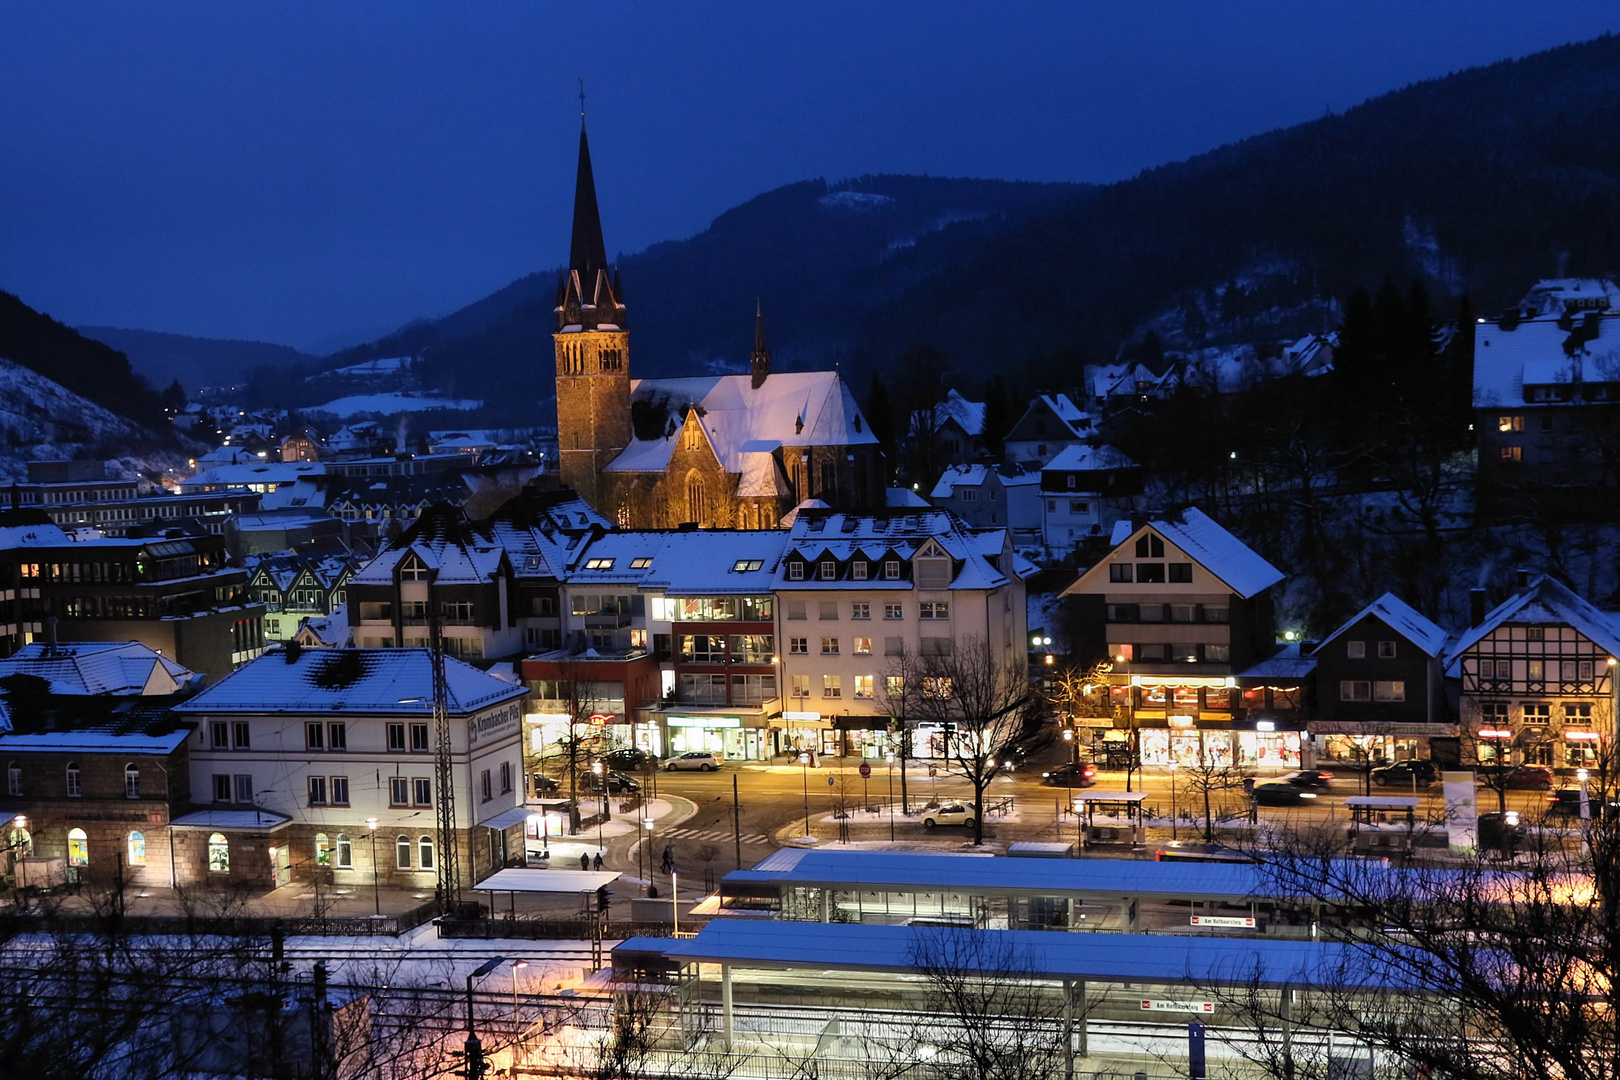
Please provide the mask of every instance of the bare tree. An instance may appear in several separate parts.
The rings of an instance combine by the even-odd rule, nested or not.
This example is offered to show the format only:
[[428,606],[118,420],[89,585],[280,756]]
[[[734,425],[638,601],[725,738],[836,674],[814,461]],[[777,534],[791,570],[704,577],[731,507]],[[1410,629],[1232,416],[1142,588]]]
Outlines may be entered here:
[[1606,747],[1591,797],[1593,817],[1574,823],[1575,835],[1532,846],[1509,872],[1484,858],[1400,867],[1341,857],[1340,838],[1280,833],[1257,871],[1267,878],[1266,893],[1357,914],[1355,927],[1322,926],[1333,942],[1311,974],[1314,985],[1288,1009],[1289,994],[1276,986],[1291,973],[1254,970],[1243,987],[1208,987],[1260,1034],[1257,1045],[1243,1051],[1270,1076],[1300,1080],[1333,1075],[1343,1065],[1301,1050],[1293,1037],[1300,1025],[1349,1033],[1354,1041],[1381,1054],[1393,1074],[1446,1077],[1456,1080],[1614,1080],[1620,1072],[1616,1019],[1620,1011],[1620,884],[1620,819],[1606,808],[1616,798],[1612,749]]
[[1253,771],[1246,766],[1238,765],[1229,760],[1213,759],[1206,754],[1201,754],[1179,769],[1183,791],[1201,800],[1203,808],[1205,843],[1213,842],[1213,799],[1230,791],[1242,789],[1247,781],[1253,778]]
[[599,712],[599,692],[584,663],[569,659],[558,662],[555,677],[543,681],[548,684],[548,699],[566,716],[562,735],[543,750],[540,763],[555,772],[559,772],[566,778],[570,805],[570,833],[577,832],[580,820],[579,801],[580,776],[601,744],[601,728],[591,722],[591,717]]
[[884,704],[889,717],[889,734],[894,741],[896,762],[900,771],[900,783],[903,815],[910,813],[906,770],[908,760],[913,754],[913,729],[912,724],[913,704],[921,686],[921,674],[916,657],[908,652],[902,644],[898,653],[889,657],[885,671]]
[[1025,733],[1026,709],[1033,699],[1022,653],[1005,660],[982,638],[970,636],[943,640],[949,650],[918,657],[920,683],[914,704],[918,715],[937,723],[944,733],[944,766],[947,772],[968,781],[974,792],[974,845],[983,844],[984,795],[991,782],[1011,765],[1009,749]]

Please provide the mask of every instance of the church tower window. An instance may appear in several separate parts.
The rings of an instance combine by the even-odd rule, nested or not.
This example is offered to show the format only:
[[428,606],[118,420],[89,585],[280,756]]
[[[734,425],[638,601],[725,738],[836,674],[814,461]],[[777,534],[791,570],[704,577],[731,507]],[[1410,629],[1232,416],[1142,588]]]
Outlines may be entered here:
[[704,520],[705,514],[705,486],[701,477],[694,472],[689,474],[687,481],[687,501],[688,521],[701,524]]

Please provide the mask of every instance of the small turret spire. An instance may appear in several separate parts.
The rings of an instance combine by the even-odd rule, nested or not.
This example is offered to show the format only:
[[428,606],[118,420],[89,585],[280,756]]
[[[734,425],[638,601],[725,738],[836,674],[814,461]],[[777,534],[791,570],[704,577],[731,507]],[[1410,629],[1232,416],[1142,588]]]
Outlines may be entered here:
[[751,358],[751,385],[756,390],[766,381],[771,369],[771,355],[766,344],[761,301],[756,297],[755,343]]

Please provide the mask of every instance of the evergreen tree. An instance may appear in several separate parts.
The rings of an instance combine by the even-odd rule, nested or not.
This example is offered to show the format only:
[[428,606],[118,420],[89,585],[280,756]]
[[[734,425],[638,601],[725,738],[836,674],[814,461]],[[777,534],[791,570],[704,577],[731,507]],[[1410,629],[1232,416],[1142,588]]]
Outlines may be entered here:
[[895,453],[895,434],[893,410],[887,389],[875,370],[872,375],[865,410],[866,418],[873,434],[878,440],[886,456],[892,463]]
[[1000,374],[992,377],[986,385],[984,393],[984,416],[981,439],[985,448],[996,458],[1002,457],[1005,437],[1015,420],[1012,403]]
[[179,380],[175,378],[163,392],[161,396],[162,406],[168,416],[175,416],[184,409],[188,400]]

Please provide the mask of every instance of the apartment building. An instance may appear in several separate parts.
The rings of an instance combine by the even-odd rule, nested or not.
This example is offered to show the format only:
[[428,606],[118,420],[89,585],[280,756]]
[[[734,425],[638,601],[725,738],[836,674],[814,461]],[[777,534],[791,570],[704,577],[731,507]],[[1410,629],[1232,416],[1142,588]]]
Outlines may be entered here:
[[942,752],[938,735],[906,715],[906,672],[917,659],[971,647],[988,648],[995,661],[1023,666],[1027,628],[1024,579],[1034,568],[1015,555],[1007,529],[971,529],[945,510],[858,514],[803,509],[798,514],[774,579],[776,630],[784,695],[779,749],[879,757],[896,743],[892,730],[905,723],[914,729],[913,752],[920,757]]
[[[452,839],[439,835],[431,654],[420,648],[304,650],[294,644],[264,655],[173,709],[195,728],[189,748],[193,810],[173,820],[182,880],[272,888],[327,872],[338,887],[367,887],[373,882],[431,890],[440,850]],[[524,688],[446,656],[445,670],[454,778],[455,834],[464,884],[471,884],[513,859],[522,859],[523,790],[521,740]]]
[[1203,512],[1190,508],[1179,513],[1121,520],[1112,531],[1113,550],[1061,594],[1078,598],[1087,634],[1074,648],[1079,657],[1112,662],[1111,692],[1118,716],[1113,741],[1127,740],[1125,726],[1136,733],[1142,765],[1203,762],[1287,766],[1300,765],[1311,661],[1296,655],[1279,655],[1274,641],[1272,591],[1284,575]]

